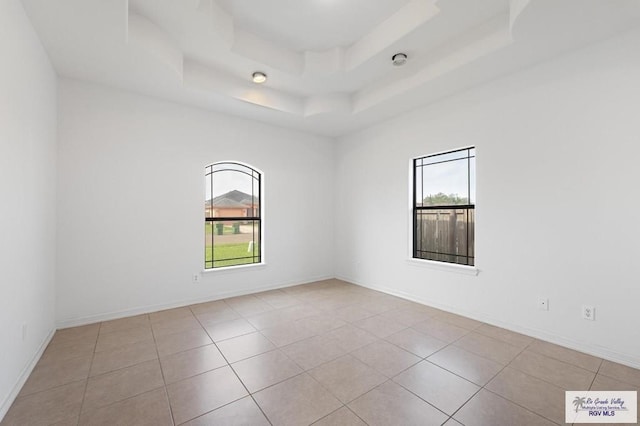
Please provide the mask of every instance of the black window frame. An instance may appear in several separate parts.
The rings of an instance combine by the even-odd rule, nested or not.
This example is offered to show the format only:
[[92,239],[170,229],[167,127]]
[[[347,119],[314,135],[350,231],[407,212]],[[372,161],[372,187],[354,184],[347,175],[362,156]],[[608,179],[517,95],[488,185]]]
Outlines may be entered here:
[[[413,222],[413,236],[412,255],[414,259],[475,267],[475,201],[471,196],[471,159],[476,158],[474,145],[467,147],[414,158],[412,162],[413,188],[412,218]],[[423,205],[425,196],[422,188],[420,206],[417,197],[418,168],[441,163],[466,160],[467,164],[467,204]],[[426,211],[436,211],[438,210],[464,210],[466,235],[465,248],[464,254],[424,250],[422,246],[422,239],[418,234],[420,213]],[[465,157],[437,161],[424,164],[424,160],[456,153],[464,151],[468,151]],[[463,257],[464,261],[456,261]],[[474,194],[475,192],[475,178],[474,180]]]
[[[222,161],[207,165],[205,168],[205,180],[210,179],[210,192],[205,194],[205,235],[204,270],[211,270],[261,264],[263,257],[262,237],[263,233],[262,211],[263,201],[262,186],[263,180],[262,173],[250,165],[236,161]],[[213,202],[215,193],[213,179],[215,173],[231,171],[244,174],[252,178],[252,191],[250,195],[253,201],[257,199],[257,209],[255,203],[249,208],[242,209],[247,213],[252,212],[252,216],[228,217],[217,217],[213,216]],[[232,258],[215,260],[215,224],[219,222],[231,222],[229,221],[244,222],[253,222],[253,229],[254,235],[252,255],[243,257]],[[206,223],[211,223],[210,231],[211,235],[211,260],[207,259],[207,243],[209,235],[207,235],[206,229]],[[215,266],[216,262],[236,261],[246,259],[252,259],[252,262],[238,263],[239,264]],[[231,168],[216,169],[215,168],[229,164]],[[253,191],[255,180],[257,183],[257,195]],[[248,170],[238,170],[238,168],[244,168]],[[257,222],[257,232],[254,230]]]

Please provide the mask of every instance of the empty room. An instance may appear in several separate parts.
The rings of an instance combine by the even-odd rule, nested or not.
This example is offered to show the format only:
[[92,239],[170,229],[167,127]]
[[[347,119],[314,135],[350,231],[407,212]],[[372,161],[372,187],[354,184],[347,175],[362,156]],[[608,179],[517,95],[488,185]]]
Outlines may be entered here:
[[640,0],[0,0],[0,425],[190,425],[449,425],[494,425],[637,424],[640,383],[640,282],[634,264],[640,261],[640,200]]

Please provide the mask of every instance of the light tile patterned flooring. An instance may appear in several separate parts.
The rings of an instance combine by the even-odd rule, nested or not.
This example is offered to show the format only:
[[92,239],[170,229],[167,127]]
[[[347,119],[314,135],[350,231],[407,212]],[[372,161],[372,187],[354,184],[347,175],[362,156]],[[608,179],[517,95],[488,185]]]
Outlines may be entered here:
[[543,425],[564,424],[564,390],[640,390],[640,371],[456,315],[335,280],[321,282],[228,299],[58,331],[1,425],[310,425]]

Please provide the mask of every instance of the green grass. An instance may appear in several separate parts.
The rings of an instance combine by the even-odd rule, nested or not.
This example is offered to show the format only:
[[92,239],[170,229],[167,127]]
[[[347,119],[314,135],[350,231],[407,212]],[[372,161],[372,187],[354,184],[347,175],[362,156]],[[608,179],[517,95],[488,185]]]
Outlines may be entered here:
[[[216,245],[213,251],[211,246],[207,246],[205,252],[205,260],[210,262],[213,254],[214,267],[231,266],[255,263],[253,256],[259,257],[259,246],[254,246],[254,251],[250,252],[247,251],[248,247],[248,243],[237,243],[233,244]],[[226,260],[227,259],[241,258],[245,257],[244,259]]]

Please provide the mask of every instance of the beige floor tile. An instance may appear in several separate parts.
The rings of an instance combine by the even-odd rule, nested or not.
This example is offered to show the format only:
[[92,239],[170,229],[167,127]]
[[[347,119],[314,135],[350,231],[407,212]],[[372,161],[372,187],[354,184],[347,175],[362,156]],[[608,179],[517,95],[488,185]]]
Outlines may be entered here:
[[164,336],[158,336],[156,339],[156,343],[159,355],[162,357],[190,349],[211,344],[212,341],[204,330],[191,330]]
[[186,331],[203,329],[200,323],[194,316],[175,319],[163,320],[153,323],[152,326],[153,333],[155,337],[177,333]]
[[149,341],[153,341],[153,335],[150,326],[138,326],[133,328],[101,334],[98,338],[95,351],[99,352],[112,350],[135,343]]
[[470,330],[432,318],[431,319],[415,324],[411,327],[418,331],[429,335],[447,343],[451,343],[459,339],[469,333]]
[[79,415],[86,383],[82,381],[58,387],[31,395],[17,398],[12,405],[2,421],[2,426],[43,426],[75,418]]
[[478,385],[483,386],[493,378],[497,373],[503,369],[502,365],[491,360],[482,357],[454,346],[449,346],[434,354],[427,358],[427,360],[472,382]]
[[604,360],[598,372],[598,374],[606,376],[617,379],[624,382],[640,387],[640,370],[606,360]]
[[49,345],[44,352],[43,355],[39,361],[39,364],[42,365],[53,362],[54,363],[74,358],[89,356],[94,353],[97,338],[91,338],[89,339],[82,339],[65,342],[54,345]]
[[422,360],[420,358],[396,346],[385,341],[380,340],[350,353],[352,355],[381,373],[388,377],[392,377]]
[[259,314],[247,317],[246,319],[255,329],[260,330],[267,328],[276,326],[288,321],[287,317],[284,313],[279,310],[270,311],[259,313]]
[[303,371],[297,364],[286,356],[279,350],[275,350],[234,363],[232,367],[246,387],[252,393],[264,388],[280,382],[299,374]]
[[439,350],[447,345],[447,343],[439,340],[428,335],[419,332],[411,328],[406,329],[385,338],[388,341],[410,352],[419,357],[424,358]]
[[459,315],[448,312],[442,311],[434,315],[434,318],[465,329],[473,330],[481,326],[484,323]]
[[217,369],[168,385],[167,390],[174,419],[176,426],[244,397],[248,395],[246,390],[229,366]]
[[534,340],[528,347],[528,350],[577,366],[590,371],[597,372],[602,362],[602,359],[550,343],[538,340]]
[[239,319],[211,324],[205,324],[205,329],[211,338],[216,342],[255,332],[257,330],[245,319],[241,318]]
[[463,425],[454,419],[452,418],[451,417],[448,421],[443,424],[443,426],[465,426]]
[[372,334],[364,330],[349,324],[343,327],[333,330],[326,334],[326,336],[336,340],[341,348],[346,352],[350,352],[364,346],[372,343],[378,340],[378,338]]
[[558,424],[563,424],[565,417],[565,391],[549,383],[525,374],[517,370],[507,367],[494,378],[485,388],[517,404]]
[[83,413],[80,419],[79,426],[103,426],[124,425],[147,426],[173,426],[173,422],[165,389],[160,388],[104,407],[89,411]]
[[216,344],[229,363],[233,363],[244,359],[270,351],[276,349],[275,345],[260,333],[259,332],[255,332],[234,338],[222,341]]
[[397,322],[379,315],[371,317],[353,323],[354,326],[365,330],[379,338],[384,338],[407,328],[406,326]]
[[94,376],[102,374],[122,368],[127,367],[158,358],[155,341],[146,341],[144,342],[136,343],[117,348],[112,350],[96,353],[92,362],[90,376]]
[[311,305],[302,303],[292,306],[280,309],[279,311],[283,314],[287,321],[297,321],[306,318],[322,314],[324,312]]
[[154,323],[162,321],[178,319],[193,316],[193,314],[189,307],[181,307],[177,308],[171,309],[155,312],[148,315],[151,323]]
[[519,347],[522,350],[535,340],[533,338],[498,327],[487,324],[483,324],[474,330],[476,332],[495,339],[500,340],[513,346]]
[[218,310],[214,311],[204,312],[196,314],[196,318],[200,321],[202,325],[209,325],[221,322],[229,321],[237,319],[242,318],[239,314],[229,307],[228,306],[223,309]]
[[346,407],[342,407],[325,417],[312,424],[314,426],[366,426],[366,424],[350,410]]
[[52,339],[51,344],[56,344],[78,340],[86,339],[91,340],[93,338],[94,342],[98,335],[100,327],[99,323],[82,326],[62,329],[57,330]]
[[184,424],[186,426],[270,426],[270,424],[260,409],[251,397],[245,397],[236,401],[196,418]]
[[347,306],[332,311],[330,314],[341,320],[348,322],[355,322],[375,315],[375,313],[362,307],[357,305]]
[[321,311],[328,312],[336,310],[351,305],[352,303],[351,301],[343,299],[338,296],[333,295],[327,296],[325,296],[311,300],[307,301],[307,303],[312,305]]
[[200,314],[218,312],[226,310],[230,308],[224,300],[217,300],[213,301],[207,302],[191,305],[189,307],[194,315],[198,315]]
[[485,426],[508,425],[547,426],[552,426],[556,424],[493,393],[483,389],[458,411],[453,417],[466,426]]
[[347,403],[369,391],[387,380],[387,377],[378,372],[374,369],[351,355],[346,355],[335,360],[319,366],[307,372],[317,380],[343,403]]
[[144,327],[150,324],[149,320],[149,316],[147,314],[137,315],[138,316],[127,317],[109,321],[102,322],[100,326],[100,333],[107,333],[116,331],[120,331],[132,328],[139,327]]
[[298,425],[308,425],[323,417],[339,408],[342,404],[309,375],[305,373],[294,377],[276,385],[263,390],[253,395],[256,401],[273,425],[291,426]]
[[412,309],[405,309],[396,309],[382,313],[381,316],[390,320],[408,327],[418,323],[429,319],[432,315],[428,312],[422,310]]
[[160,387],[164,386],[160,365],[158,360],[153,360],[90,378],[87,385],[83,407],[83,413],[98,408],[153,390]]
[[274,310],[272,306],[252,295],[245,296],[242,296],[226,299],[225,300],[230,307],[239,314],[244,317],[248,317],[269,311]]
[[454,345],[463,349],[499,363],[505,365],[512,361],[522,350],[522,349],[508,344],[502,341],[491,338],[484,335],[473,332],[471,332],[454,343]]
[[49,425],[51,426],[78,426],[79,418],[79,416],[75,416],[73,417],[69,417],[62,420],[60,421]]
[[551,383],[565,390],[588,390],[595,376],[595,373],[567,363],[553,359],[537,353],[526,350],[515,359],[509,366],[527,374]]
[[271,306],[276,309],[280,309],[300,304],[303,302],[293,296],[289,295],[281,290],[274,290],[255,294],[257,298],[265,302]]
[[331,314],[324,313],[317,315],[308,317],[296,321],[298,325],[300,325],[318,335],[325,334],[348,324],[344,321],[335,317]]
[[294,322],[290,322],[273,327],[267,328],[261,331],[263,335],[269,339],[274,344],[279,347],[285,346],[310,337],[314,336],[313,332]]
[[480,387],[429,362],[423,361],[398,375],[393,380],[408,390],[447,414],[451,415],[469,400],[480,388]]
[[87,356],[79,357],[56,362],[50,362],[43,364],[37,364],[21,390],[20,396],[24,396],[73,382],[86,380],[88,376],[92,358],[92,354]]
[[281,348],[284,353],[301,367],[305,370],[308,370],[329,361],[338,358],[346,353],[338,344],[336,340],[323,336],[315,336],[308,339],[303,340]]
[[373,299],[372,301],[368,301],[360,304],[360,306],[366,310],[372,311],[376,314],[380,314],[397,308],[397,304],[391,301],[387,300],[378,301]]
[[160,360],[165,383],[168,384],[227,365],[227,363],[218,349],[215,345],[211,344],[186,351],[174,354],[161,358]]
[[407,426],[414,425],[418,426],[441,425],[447,420],[448,416],[392,381],[388,381],[352,402],[347,406],[370,426],[402,425]]

